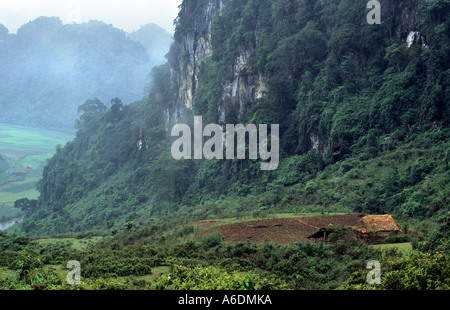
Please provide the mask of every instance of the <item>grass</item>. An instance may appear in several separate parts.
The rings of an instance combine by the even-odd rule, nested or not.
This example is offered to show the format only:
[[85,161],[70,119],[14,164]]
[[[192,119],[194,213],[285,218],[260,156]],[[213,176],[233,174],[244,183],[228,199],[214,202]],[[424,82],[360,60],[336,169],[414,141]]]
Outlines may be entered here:
[[[39,194],[36,190],[36,183],[42,178],[42,172],[47,160],[53,156],[57,145],[63,145],[74,137],[70,134],[42,129],[31,128],[6,124],[0,124],[0,153],[7,161],[10,168],[5,172],[0,175],[1,184],[0,185],[0,205],[7,207],[12,207],[15,201],[22,198],[37,199]],[[18,170],[25,170],[27,173],[20,177],[11,175]]]
[[[161,276],[168,273],[170,271],[170,267],[166,266],[159,266],[151,268],[152,273],[147,275],[139,276],[133,276],[133,278],[150,283],[154,282]],[[64,267],[67,266],[60,264],[56,265],[45,265],[43,268],[44,271],[52,271],[56,273],[61,279],[61,280],[65,281],[68,274],[70,270]],[[123,280],[128,277],[117,277],[118,280]],[[13,271],[5,270],[4,273],[10,273]],[[81,267],[81,276],[82,274],[82,265]],[[2,271],[0,268],[0,275]]]
[[71,135],[60,132],[34,128],[5,124],[0,124],[0,140],[4,147],[14,149],[23,149],[24,145],[28,149],[34,149],[44,151],[52,151],[54,148],[54,142],[56,141],[61,144],[64,144]]
[[[165,266],[152,267],[152,273],[147,275],[141,276],[133,276],[133,278],[150,283],[155,282],[161,276],[168,273],[171,267]],[[59,264],[57,265],[45,265],[43,268],[44,271],[53,271],[59,276],[62,281],[65,281],[70,270],[63,265]],[[4,274],[10,274],[14,271],[6,270],[5,268]],[[128,277],[117,277],[118,280],[124,280]],[[81,267],[81,277],[83,270],[81,265]],[[3,272],[0,268],[0,274]]]
[[0,275],[4,275],[2,274],[8,275],[13,273],[15,271],[10,270],[6,268],[0,267]]
[[52,271],[56,273],[60,278],[61,280],[65,280],[70,270],[66,268],[65,267],[65,266],[58,264],[60,265],[45,265],[43,266],[43,270],[49,272],[47,271]]
[[170,267],[166,266],[161,266],[157,267],[153,267],[152,270],[152,274],[148,275],[140,276],[133,277],[139,280],[143,280],[150,283],[155,282],[161,275],[166,274],[170,271]]
[[406,252],[412,250],[412,244],[409,242],[405,243],[400,243],[382,244],[372,245],[368,246],[371,247],[375,249],[384,250],[390,249],[393,248],[397,248],[399,252]]
[[99,242],[104,238],[100,236],[93,236],[95,237],[83,238],[85,239],[69,238],[53,238],[39,239],[36,241],[40,244],[44,245],[60,243],[69,243],[71,248],[80,251],[87,249],[89,246]]
[[[166,274],[170,271],[170,267],[165,266],[152,267],[152,273],[147,275],[141,276],[132,276],[137,280],[144,281],[148,283],[152,283],[159,279],[162,275]],[[52,271],[58,276],[61,281],[66,282],[67,276],[70,271],[64,264],[47,264],[41,268],[46,272]],[[0,268],[0,275],[7,275],[11,276],[15,274],[16,271],[5,268]],[[128,277],[117,277],[117,280],[122,281]],[[81,267],[81,277],[83,270],[81,265]]]

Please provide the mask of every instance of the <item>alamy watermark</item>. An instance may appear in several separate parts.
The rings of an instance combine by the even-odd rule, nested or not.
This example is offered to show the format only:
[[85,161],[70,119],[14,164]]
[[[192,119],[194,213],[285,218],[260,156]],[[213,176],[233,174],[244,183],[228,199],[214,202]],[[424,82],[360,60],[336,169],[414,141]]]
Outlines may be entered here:
[[375,0],[372,0],[367,3],[367,8],[372,10],[368,12],[367,17],[367,23],[372,25],[373,24],[381,24],[381,5],[379,1]]
[[[203,129],[202,116],[194,116],[194,130],[193,135],[190,127],[185,124],[178,124],[174,126],[171,133],[172,137],[180,136],[173,144],[171,150],[172,157],[177,160],[184,159],[204,159],[211,160],[213,159],[224,160],[224,146],[226,147],[225,158],[228,160],[236,159],[241,160],[246,159],[247,148],[246,141],[247,133],[249,142],[248,147],[248,159],[257,159],[259,151],[259,156],[263,161],[261,164],[261,170],[274,170],[278,168],[279,162],[279,124],[274,124],[270,126],[270,150],[269,152],[268,133],[268,125],[262,124],[258,126],[251,124],[245,126],[241,124],[234,125],[230,124],[225,125],[225,133],[223,127],[217,124],[208,124]],[[212,137],[204,143],[203,144],[204,137]]]
[[366,279],[368,284],[371,285],[377,284],[381,284],[381,266],[380,262],[375,260],[372,260],[368,262],[366,268],[371,270],[368,274]]
[[81,282],[81,267],[80,262],[75,260],[72,260],[67,263],[66,268],[71,269],[66,278],[68,284],[72,285],[75,284],[80,284]]
[[[185,124],[178,124],[174,126],[171,133],[172,137],[178,136],[182,133],[181,137],[173,143],[171,150],[172,157],[177,160],[184,159],[224,159],[224,144],[226,148],[226,159],[235,159],[235,149],[238,160],[246,159],[246,133],[249,136],[248,159],[257,159],[258,151],[260,158],[264,161],[270,160],[270,162],[261,162],[261,170],[274,170],[278,168],[279,162],[279,124],[271,125],[271,135],[270,152],[268,149],[268,126],[264,124],[259,126],[259,133],[257,125],[251,124],[245,126],[241,124],[235,125],[227,124],[223,133],[223,127],[217,124],[209,124],[203,129],[202,116],[194,116],[194,133],[193,138],[191,128]],[[367,24],[381,24],[381,5],[379,1],[375,0],[370,0],[367,4],[367,8],[371,9],[367,15]],[[203,137],[211,137],[207,142],[203,144]],[[237,142],[235,145],[235,135],[237,135]]]

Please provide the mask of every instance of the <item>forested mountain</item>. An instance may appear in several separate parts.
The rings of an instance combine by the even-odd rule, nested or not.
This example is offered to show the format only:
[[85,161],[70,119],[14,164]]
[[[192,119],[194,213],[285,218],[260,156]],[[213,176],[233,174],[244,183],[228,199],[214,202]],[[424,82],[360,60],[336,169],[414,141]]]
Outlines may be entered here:
[[92,21],[82,24],[63,24],[59,18],[41,17],[24,25],[14,34],[9,34],[9,30],[0,24],[0,121],[18,125],[52,128],[73,131],[74,122],[78,116],[77,107],[87,100],[97,97],[109,103],[110,98],[119,97],[126,103],[141,100],[145,95],[146,86],[150,81],[149,72],[153,66],[161,64],[172,40],[168,33],[159,31],[153,38],[151,31],[147,32],[148,40],[160,46],[143,45],[133,39],[131,35],[102,22]]
[[[47,166],[38,187],[41,194],[36,208],[30,210],[18,229],[31,235],[113,228],[130,221],[143,223],[166,216],[190,219],[290,211],[390,213],[402,218],[434,219],[447,212],[450,204],[450,154],[450,24],[449,20],[450,4],[447,0],[381,1],[381,25],[367,23],[367,1],[339,0],[184,0],[176,23],[176,32],[167,63],[152,70],[154,82],[146,99],[124,106],[120,93],[111,103],[93,99],[80,106],[79,129],[75,139],[57,150]],[[260,171],[259,160],[174,160],[170,153],[171,145],[170,130],[176,121],[192,125],[194,115],[203,115],[203,124],[280,124],[280,167],[274,171]]]

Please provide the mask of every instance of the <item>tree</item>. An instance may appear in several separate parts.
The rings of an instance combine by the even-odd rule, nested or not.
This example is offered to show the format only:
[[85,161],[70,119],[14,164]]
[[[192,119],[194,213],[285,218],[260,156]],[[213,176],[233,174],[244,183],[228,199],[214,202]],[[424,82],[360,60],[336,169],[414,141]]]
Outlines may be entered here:
[[167,213],[170,214],[173,204],[182,197],[187,190],[189,185],[187,181],[190,177],[191,173],[189,172],[192,161],[186,160],[174,160],[169,152],[163,152],[151,163],[150,181],[151,185],[151,189],[155,196],[155,200],[160,204],[167,204]]
[[96,115],[106,111],[107,107],[97,98],[89,100],[88,100],[83,104],[78,107],[78,113],[81,114],[79,121],[77,119],[76,126],[79,129],[81,125],[85,124],[90,121],[92,117]]
[[123,105],[122,101],[118,98],[117,97],[111,100],[111,111],[113,115],[113,117],[117,117],[119,116],[121,111],[123,111]]
[[439,224],[440,224],[439,228],[432,233],[428,239],[425,248],[426,250],[443,251],[448,254],[450,254],[450,210],[446,214],[442,215],[439,219]]
[[21,198],[23,199],[16,200],[14,203],[14,207],[24,212],[26,215],[31,213],[36,209],[38,201],[36,200],[30,200],[27,198]]

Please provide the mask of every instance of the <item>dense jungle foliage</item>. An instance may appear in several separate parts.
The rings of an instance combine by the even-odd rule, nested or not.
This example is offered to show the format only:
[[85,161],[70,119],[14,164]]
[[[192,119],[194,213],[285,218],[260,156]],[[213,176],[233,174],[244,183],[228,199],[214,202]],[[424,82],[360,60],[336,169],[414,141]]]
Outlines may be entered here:
[[[229,113],[226,122],[280,124],[280,167],[275,171],[260,171],[257,160],[233,160],[175,161],[170,154],[170,124],[166,124],[166,110],[173,102],[175,85],[170,84],[169,64],[153,68],[155,82],[147,99],[127,106],[115,97],[108,106],[97,99],[91,99],[79,107],[78,131],[75,139],[63,147],[58,147],[54,156],[48,163],[38,187],[41,194],[36,208],[30,210],[19,230],[32,235],[112,228],[130,221],[146,221],[188,208],[192,211],[181,213],[194,218],[286,210],[294,212],[316,208],[326,212],[343,212],[392,213],[399,216],[430,219],[449,209],[449,97],[449,3],[445,1],[418,1],[414,10],[422,39],[408,48],[403,30],[405,22],[402,13],[407,5],[404,1],[383,1],[381,25],[369,25],[365,20],[365,4],[352,1],[233,1],[214,19],[212,33],[213,55],[202,67],[193,111],[187,112],[184,121],[192,125],[193,115],[204,115],[204,123],[216,121],[215,106],[221,99],[220,84],[230,78],[233,59],[242,48],[252,51],[249,61],[252,70],[263,73],[268,93],[258,102],[249,102],[242,114]],[[208,1],[186,1],[177,21],[175,40],[191,30],[189,24]],[[175,43],[169,56],[169,62],[179,59]],[[232,202],[246,196],[247,204],[237,206]],[[318,148],[312,149],[311,137],[317,137]],[[204,208],[205,203],[221,207]]]
[[[261,72],[267,89],[265,96],[256,102],[248,102],[240,114],[231,101],[228,106],[227,123],[280,124],[280,167],[274,171],[261,171],[258,160],[232,160],[176,161],[170,156],[172,122],[167,122],[167,109],[173,108],[177,86],[170,83],[170,63],[183,59],[176,41],[195,30],[196,14],[203,11],[208,1],[184,1],[177,21],[177,28],[168,63],[153,69],[153,85],[146,99],[127,106],[117,97],[107,104],[96,98],[90,99],[79,107],[78,131],[74,140],[58,148],[46,167],[38,188],[41,194],[37,202],[25,204],[25,218],[14,230],[32,236],[101,230],[108,238],[82,253],[63,245],[44,247],[25,237],[2,236],[2,266],[18,273],[0,278],[2,287],[28,287],[57,288],[66,284],[41,266],[64,264],[70,259],[79,259],[86,282],[77,288],[220,288],[230,284],[233,288],[352,289],[367,288],[365,263],[375,258],[389,268],[378,289],[449,289],[449,256],[450,148],[450,29],[448,0],[382,1],[382,25],[368,25],[366,1],[338,0],[241,0],[229,1],[221,13],[214,17],[212,28],[213,55],[202,64],[193,108],[179,122],[193,125],[193,115],[203,115],[205,124],[218,122],[217,107],[222,98],[222,86],[232,79],[234,61],[242,50],[250,51],[248,76]],[[412,239],[414,251],[403,254],[393,251],[377,251],[361,242],[325,244],[298,243],[291,245],[241,243],[229,244],[216,235],[199,238],[188,224],[195,220],[222,218],[269,217],[282,212],[303,213],[357,212],[371,214],[389,213],[417,234]],[[169,267],[169,272],[150,283],[135,278],[149,273],[149,267]],[[409,46],[405,38],[412,30],[420,32],[420,39]],[[183,281],[193,275],[213,280]],[[103,277],[115,278],[132,277],[104,282]],[[405,18],[405,9],[412,14],[412,21]]]

